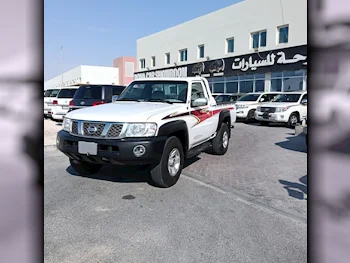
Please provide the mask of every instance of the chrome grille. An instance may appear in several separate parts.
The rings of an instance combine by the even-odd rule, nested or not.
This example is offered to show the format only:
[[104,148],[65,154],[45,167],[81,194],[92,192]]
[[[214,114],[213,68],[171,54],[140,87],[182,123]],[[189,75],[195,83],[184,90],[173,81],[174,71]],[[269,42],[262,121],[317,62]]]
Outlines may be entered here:
[[[102,123],[97,123],[83,122],[83,132],[84,136],[91,137],[101,137],[101,135],[106,124]],[[91,127],[95,127],[96,128],[94,132],[89,131],[89,127],[90,129]]]
[[71,133],[74,134],[78,134],[78,122],[77,121],[73,121],[72,124],[72,129]]
[[107,132],[107,137],[119,137],[120,134],[122,130],[123,126],[123,124],[112,124],[109,129],[108,134]]
[[261,107],[261,112],[265,112],[274,113],[276,110],[276,108],[274,107]]

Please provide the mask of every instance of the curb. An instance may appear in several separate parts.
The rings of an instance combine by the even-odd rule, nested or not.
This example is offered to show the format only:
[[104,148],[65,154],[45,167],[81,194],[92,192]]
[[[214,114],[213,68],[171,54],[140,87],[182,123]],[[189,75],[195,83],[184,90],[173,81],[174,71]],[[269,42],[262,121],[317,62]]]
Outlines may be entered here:
[[307,224],[307,216],[301,214],[293,210],[289,209],[283,209],[272,206],[267,202],[251,195],[241,192],[231,187],[219,186],[212,182],[206,178],[190,172],[182,172],[183,175],[196,181],[206,185],[208,187],[210,187],[225,193],[226,194],[230,194],[243,200],[264,208],[292,219],[299,221],[299,222]]

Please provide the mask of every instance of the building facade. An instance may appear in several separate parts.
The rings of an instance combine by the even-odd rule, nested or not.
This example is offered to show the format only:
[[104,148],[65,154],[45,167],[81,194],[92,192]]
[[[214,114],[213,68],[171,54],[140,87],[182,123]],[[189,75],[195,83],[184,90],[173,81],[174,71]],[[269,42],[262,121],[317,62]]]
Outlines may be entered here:
[[307,68],[307,0],[244,0],[244,1],[176,26],[137,40],[137,71],[134,75],[135,79],[149,77],[181,77],[201,75],[208,78],[213,93],[243,93],[256,91],[283,91],[306,90]]

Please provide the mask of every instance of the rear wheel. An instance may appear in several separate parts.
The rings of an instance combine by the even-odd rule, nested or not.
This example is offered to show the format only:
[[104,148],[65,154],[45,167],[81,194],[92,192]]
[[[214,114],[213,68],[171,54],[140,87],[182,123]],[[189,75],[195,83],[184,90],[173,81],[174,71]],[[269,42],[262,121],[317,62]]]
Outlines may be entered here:
[[98,164],[94,164],[85,162],[78,161],[76,160],[70,159],[70,163],[72,168],[78,173],[81,175],[89,175],[97,173],[101,169],[102,165]]
[[157,186],[165,188],[175,185],[179,178],[182,171],[184,160],[184,156],[182,143],[177,137],[173,136],[173,137],[168,138],[165,144],[161,160],[158,164],[150,167],[150,173],[153,181]]
[[223,155],[227,152],[229,144],[229,129],[227,124],[225,123],[223,123],[219,131],[216,136],[212,141],[212,146],[213,154],[218,155]]

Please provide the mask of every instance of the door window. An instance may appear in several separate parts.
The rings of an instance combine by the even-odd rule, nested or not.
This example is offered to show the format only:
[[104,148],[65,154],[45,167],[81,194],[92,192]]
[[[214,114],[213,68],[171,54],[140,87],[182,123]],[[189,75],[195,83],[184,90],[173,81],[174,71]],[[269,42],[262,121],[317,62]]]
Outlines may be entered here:
[[192,83],[191,92],[191,102],[192,102],[197,99],[200,98],[206,98],[205,93],[205,92],[201,83],[199,82],[194,82],[196,83]]

